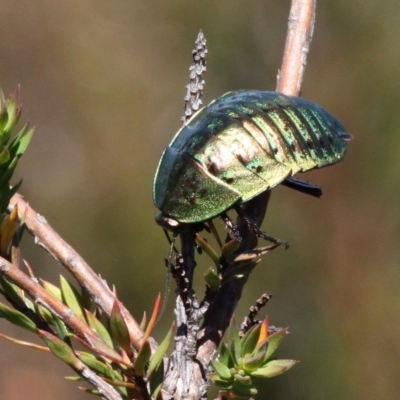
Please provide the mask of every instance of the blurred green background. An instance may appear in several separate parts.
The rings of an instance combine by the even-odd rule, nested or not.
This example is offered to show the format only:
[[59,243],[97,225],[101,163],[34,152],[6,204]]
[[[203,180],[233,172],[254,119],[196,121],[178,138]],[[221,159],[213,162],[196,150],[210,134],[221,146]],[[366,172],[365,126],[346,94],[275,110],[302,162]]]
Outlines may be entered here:
[[[161,153],[179,127],[193,44],[200,27],[207,37],[209,53],[204,100],[205,104],[227,91],[238,89],[274,90],[284,45],[290,1],[137,1],[71,0],[67,2],[0,0],[0,85],[7,95],[20,83],[22,87],[23,119],[36,126],[35,136],[15,175],[24,179],[21,193],[110,285],[115,284],[120,297],[138,319],[144,310],[150,312],[157,293],[164,290],[165,276],[163,261],[169,249],[161,229],[154,222],[151,185]],[[400,183],[400,3],[392,0],[372,1],[331,0],[318,2],[316,26],[303,85],[303,96],[322,105],[341,120],[354,137],[344,163],[308,174],[305,178],[323,187],[324,196],[319,200],[280,187],[274,190],[264,228],[273,235],[291,241],[290,250],[278,249],[266,257],[252,276],[236,314],[238,322],[255,299],[264,292],[275,294],[265,310],[274,325],[290,327],[291,333],[280,348],[279,356],[301,360],[291,371],[266,383],[258,398],[281,399],[399,399],[400,319]],[[0,399],[89,399],[78,391],[76,383],[63,380],[71,371],[51,356],[0,341]],[[56,282],[63,270],[27,236],[24,255],[38,274]],[[0,320],[0,331],[29,341],[35,338]],[[167,312],[155,334],[159,340],[173,319],[171,298]],[[196,275],[199,283],[206,266],[199,266]]]

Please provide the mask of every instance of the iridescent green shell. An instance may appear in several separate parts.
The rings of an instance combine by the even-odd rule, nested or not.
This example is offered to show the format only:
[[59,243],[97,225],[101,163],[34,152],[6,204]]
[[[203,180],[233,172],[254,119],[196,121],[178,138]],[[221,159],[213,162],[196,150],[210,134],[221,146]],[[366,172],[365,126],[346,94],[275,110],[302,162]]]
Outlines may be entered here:
[[182,223],[195,223],[213,218],[230,209],[233,205],[245,202],[264,191],[273,188],[285,179],[297,173],[334,164],[342,159],[347,149],[345,138],[347,138],[346,130],[340,122],[318,105],[302,98],[287,96],[276,92],[256,91],[238,91],[227,93],[200,110],[180,129],[161,157],[153,186],[153,201],[162,214]]

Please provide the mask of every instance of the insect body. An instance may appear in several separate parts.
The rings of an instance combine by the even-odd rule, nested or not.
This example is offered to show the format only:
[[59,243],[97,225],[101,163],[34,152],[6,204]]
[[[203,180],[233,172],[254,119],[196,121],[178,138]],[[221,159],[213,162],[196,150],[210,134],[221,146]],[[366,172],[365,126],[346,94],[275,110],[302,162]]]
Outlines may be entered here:
[[184,223],[191,224],[209,220],[273,187],[297,173],[334,164],[343,158],[347,148],[346,141],[351,137],[340,122],[318,105],[302,98],[287,96],[276,92],[258,91],[238,91],[227,93],[200,110],[180,129],[161,157],[153,186],[153,201],[161,212],[157,218],[159,222],[168,219],[170,227]]

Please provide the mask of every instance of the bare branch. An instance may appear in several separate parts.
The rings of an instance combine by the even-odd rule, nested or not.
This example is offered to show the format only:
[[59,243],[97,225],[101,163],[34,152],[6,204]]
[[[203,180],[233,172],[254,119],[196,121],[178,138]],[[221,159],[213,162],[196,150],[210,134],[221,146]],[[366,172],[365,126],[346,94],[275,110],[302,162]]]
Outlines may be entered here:
[[79,336],[88,343],[93,343],[93,341],[103,341],[88,325],[72,312],[70,308],[66,306],[45,290],[40,284],[20,270],[20,269],[1,257],[0,258],[0,273],[14,283],[19,287],[24,289],[32,298],[35,302],[48,310],[54,315],[60,318]]
[[110,400],[123,400],[121,396],[116,389],[115,389],[109,384],[83,364],[84,363],[78,360],[78,364],[76,368],[73,368],[80,376],[88,382],[92,384],[105,399]]
[[288,29],[283,59],[281,69],[278,75],[277,91],[281,92],[285,94],[299,96],[304,70],[306,65],[309,48],[313,32],[315,20],[315,14],[316,0],[292,0],[288,23]]

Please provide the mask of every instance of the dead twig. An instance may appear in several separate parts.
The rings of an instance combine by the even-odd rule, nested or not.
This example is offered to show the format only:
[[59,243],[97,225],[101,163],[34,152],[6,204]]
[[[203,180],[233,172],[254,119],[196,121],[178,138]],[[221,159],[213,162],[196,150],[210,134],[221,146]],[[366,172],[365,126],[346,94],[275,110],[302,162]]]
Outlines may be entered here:
[[285,94],[299,96],[304,72],[315,23],[315,16],[316,0],[292,0],[291,10],[289,15],[288,28],[284,53],[281,69],[278,74],[277,85],[276,90]]

